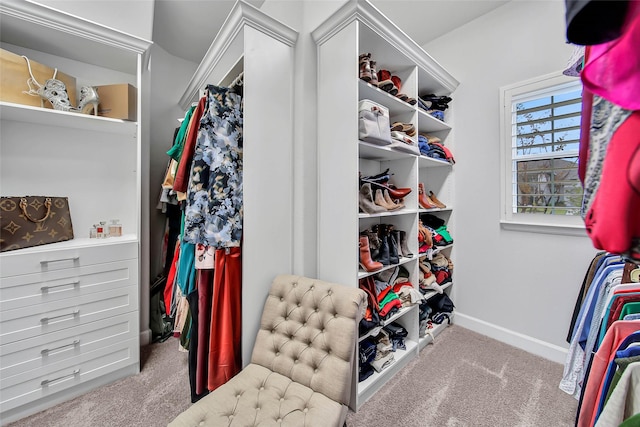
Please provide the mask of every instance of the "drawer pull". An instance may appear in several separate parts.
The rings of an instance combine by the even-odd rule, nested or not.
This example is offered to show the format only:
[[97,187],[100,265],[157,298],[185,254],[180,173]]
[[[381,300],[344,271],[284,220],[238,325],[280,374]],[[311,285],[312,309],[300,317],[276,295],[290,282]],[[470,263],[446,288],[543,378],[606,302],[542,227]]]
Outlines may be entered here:
[[42,285],[41,290],[43,293],[48,291],[49,289],[61,287],[66,286],[74,286],[74,287],[79,284],[80,284],[80,281],[78,280],[72,282],[49,286],[43,286]]
[[43,387],[48,385],[52,383],[63,379],[69,377],[75,376],[80,373],[80,369],[75,369],[72,373],[65,375],[52,379],[46,379],[42,381],[41,382],[41,386]]
[[40,319],[41,324],[42,323],[46,323],[50,321],[51,320],[64,317],[71,316],[75,317],[76,316],[80,313],[80,310],[76,310],[71,313],[64,314],[56,316],[50,317],[45,317]]
[[44,356],[53,351],[60,350],[67,347],[73,347],[77,346],[80,342],[80,340],[75,340],[71,343],[50,349],[45,349],[41,350],[41,354]]
[[80,257],[78,256],[74,256],[76,257],[63,258],[51,260],[46,260],[40,261],[41,266],[42,265],[46,265],[50,263],[60,262],[65,261],[75,261],[79,260]]

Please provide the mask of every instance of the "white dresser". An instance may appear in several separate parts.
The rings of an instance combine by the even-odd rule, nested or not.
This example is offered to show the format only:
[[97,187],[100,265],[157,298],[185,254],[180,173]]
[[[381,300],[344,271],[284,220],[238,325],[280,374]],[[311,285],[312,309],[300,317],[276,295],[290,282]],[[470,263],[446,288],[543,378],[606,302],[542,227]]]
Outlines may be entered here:
[[94,246],[71,241],[66,243],[69,248],[58,249],[53,245],[5,253],[0,256],[0,385],[2,412],[7,413],[26,404],[49,401],[61,396],[60,392],[101,378],[108,381],[137,372],[139,360],[138,291],[138,242],[124,238]]

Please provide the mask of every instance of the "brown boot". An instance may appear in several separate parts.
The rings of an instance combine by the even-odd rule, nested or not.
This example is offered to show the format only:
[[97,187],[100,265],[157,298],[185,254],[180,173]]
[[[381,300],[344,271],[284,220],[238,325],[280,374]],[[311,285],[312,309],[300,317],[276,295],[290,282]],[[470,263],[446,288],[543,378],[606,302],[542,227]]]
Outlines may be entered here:
[[425,209],[429,209],[436,208],[436,206],[425,193],[424,189],[424,185],[421,183],[419,183],[419,203],[421,207]]
[[431,191],[429,191],[429,198],[436,206],[437,207],[442,209],[446,208],[446,205],[441,202],[436,198],[435,194]]
[[370,272],[379,270],[383,268],[383,264],[379,262],[375,262],[371,257],[369,246],[369,239],[365,236],[360,236],[359,241],[360,264],[365,271]]
[[384,199],[387,203],[388,204],[394,206],[394,209],[392,210],[403,208],[404,206],[404,204],[402,202],[396,203],[393,201],[389,194],[388,190],[384,189],[383,194]]

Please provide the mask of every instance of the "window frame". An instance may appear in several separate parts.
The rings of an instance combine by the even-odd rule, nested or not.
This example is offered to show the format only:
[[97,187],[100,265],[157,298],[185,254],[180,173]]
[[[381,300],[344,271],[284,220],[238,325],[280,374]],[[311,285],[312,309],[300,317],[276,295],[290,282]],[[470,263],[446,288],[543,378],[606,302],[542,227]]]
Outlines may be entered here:
[[[503,229],[519,231],[526,231],[540,233],[586,236],[584,221],[580,215],[553,215],[537,213],[514,213],[512,204],[513,198],[513,175],[512,164],[513,160],[512,141],[512,100],[525,95],[532,98],[541,97],[564,88],[569,88],[580,83],[579,79],[563,75],[561,71],[552,73],[509,85],[500,87],[500,124],[501,188],[501,213],[500,224]],[[578,155],[577,151],[572,150],[568,153]],[[552,155],[547,158],[558,157]]]

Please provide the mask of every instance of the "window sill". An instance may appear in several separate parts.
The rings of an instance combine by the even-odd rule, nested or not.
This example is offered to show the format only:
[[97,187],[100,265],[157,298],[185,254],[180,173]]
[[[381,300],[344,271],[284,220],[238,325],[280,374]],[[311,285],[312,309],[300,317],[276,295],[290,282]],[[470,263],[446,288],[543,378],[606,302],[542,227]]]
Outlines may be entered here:
[[500,223],[502,229],[510,231],[530,232],[581,237],[588,237],[584,225],[578,225],[542,223],[523,221],[511,221],[501,220]]

